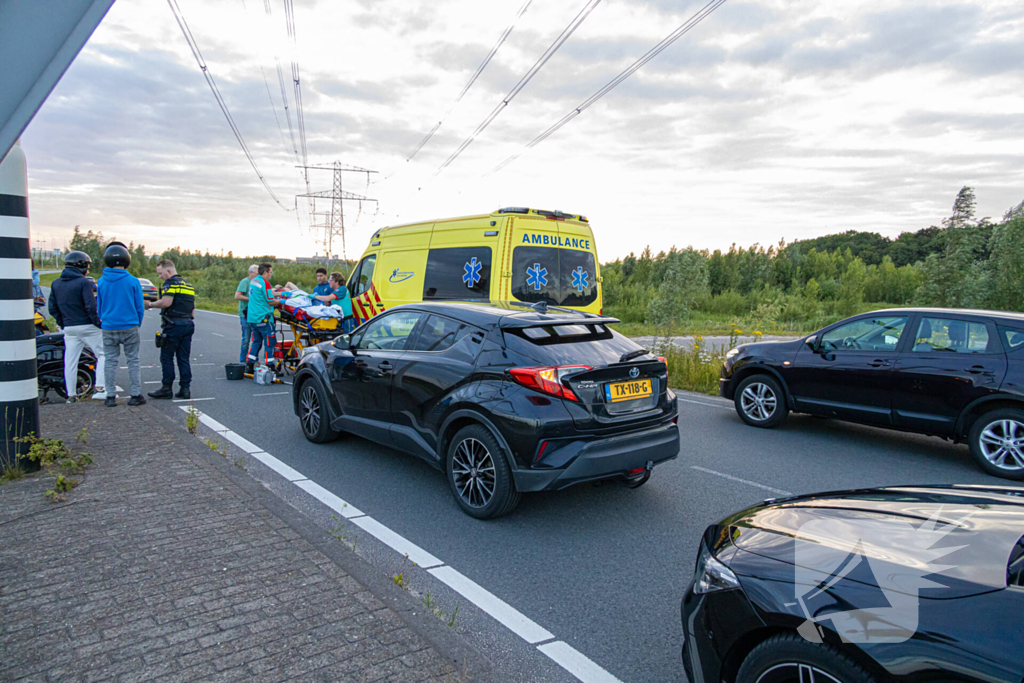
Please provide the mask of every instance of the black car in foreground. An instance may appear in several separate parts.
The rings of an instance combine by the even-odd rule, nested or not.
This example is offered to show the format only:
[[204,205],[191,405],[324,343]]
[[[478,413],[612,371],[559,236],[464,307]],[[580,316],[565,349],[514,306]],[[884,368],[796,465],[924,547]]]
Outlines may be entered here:
[[655,464],[677,457],[679,446],[675,394],[668,388],[666,363],[607,327],[618,320],[538,304],[433,302],[398,306],[366,322],[351,334],[314,347],[302,358],[293,383],[294,408],[306,438],[315,443],[331,441],[343,430],[416,455],[446,473],[456,501],[467,514],[484,520],[509,513],[525,492],[555,490],[586,481],[617,477],[633,487],[646,483]]
[[734,401],[738,414],[749,425],[768,428],[778,426],[792,411],[943,437],[958,442],[967,442],[976,461],[988,474],[1011,479],[1024,479],[1024,314],[975,310],[907,308],[876,311],[846,319],[798,341],[744,344],[729,352],[721,370],[720,395]]
[[682,601],[683,663],[690,683],[872,683],[951,682],[1022,683],[1024,671],[1024,488],[965,486],[908,486],[817,494],[769,501],[735,514],[708,528],[702,539],[694,577]]

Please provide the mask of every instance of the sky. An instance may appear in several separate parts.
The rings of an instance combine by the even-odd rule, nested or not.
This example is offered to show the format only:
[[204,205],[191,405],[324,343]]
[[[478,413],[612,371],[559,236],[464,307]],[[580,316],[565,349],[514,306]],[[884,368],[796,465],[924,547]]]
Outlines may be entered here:
[[[380,226],[489,212],[505,206],[527,206],[588,215],[602,262],[644,250],[764,245],[850,230],[868,230],[891,236],[941,223],[962,185],[975,188],[979,215],[997,218],[1024,199],[1024,3],[1017,1],[730,0],[616,88],[534,149],[524,145],[575,108],[701,9],[703,2],[603,0],[527,85],[447,168],[440,166],[514,87],[588,2],[533,0],[472,88],[455,104],[458,95],[525,0],[406,0],[294,1],[295,41],[288,39],[281,0],[177,0],[244,141],[281,205],[264,188],[225,121],[171,11],[163,0],[118,0],[21,138],[29,166],[30,210],[35,246],[62,246],[75,225],[158,251],[170,247],[291,258],[323,252],[318,228],[311,228],[306,187],[288,124],[297,125],[290,64],[299,63],[309,164],[340,163],[378,171],[374,174],[345,173],[343,189],[379,202],[345,202],[346,254],[355,259]],[[330,190],[331,172],[310,171],[311,190]],[[410,162],[405,158],[442,118],[443,126]],[[277,62],[285,73],[289,110],[283,108]],[[497,173],[493,168],[517,152],[523,155]]]

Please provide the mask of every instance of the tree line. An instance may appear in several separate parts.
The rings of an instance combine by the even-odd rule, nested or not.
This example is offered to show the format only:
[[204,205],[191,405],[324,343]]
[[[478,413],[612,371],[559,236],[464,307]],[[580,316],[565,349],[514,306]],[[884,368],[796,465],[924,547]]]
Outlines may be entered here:
[[804,323],[813,328],[867,309],[903,305],[978,308],[1024,311],[1024,202],[1008,210],[999,222],[976,218],[973,188],[965,187],[957,195],[950,215],[939,227],[933,226],[892,239],[876,233],[854,231],[772,246],[731,247],[727,252],[676,248],[654,255],[648,246],[639,256],[633,254],[602,266],[605,311],[625,321],[658,325],[677,325],[696,320],[733,318],[768,327],[781,323]]

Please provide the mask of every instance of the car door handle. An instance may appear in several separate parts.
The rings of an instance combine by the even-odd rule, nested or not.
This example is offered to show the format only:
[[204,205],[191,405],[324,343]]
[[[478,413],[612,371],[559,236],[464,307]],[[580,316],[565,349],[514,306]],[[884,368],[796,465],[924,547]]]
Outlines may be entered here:
[[986,369],[985,366],[975,365],[970,367],[966,368],[966,371],[971,374],[982,374],[991,375],[994,373]]
[[873,368],[886,367],[890,365],[890,360],[876,359],[869,362],[868,365]]
[[378,364],[378,368],[382,374],[390,371],[393,367],[390,362],[385,360]]

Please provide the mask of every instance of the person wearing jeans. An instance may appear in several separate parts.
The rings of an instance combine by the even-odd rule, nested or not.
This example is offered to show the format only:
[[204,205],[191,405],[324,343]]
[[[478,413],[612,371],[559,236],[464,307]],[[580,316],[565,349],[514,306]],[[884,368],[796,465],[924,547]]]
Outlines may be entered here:
[[248,267],[247,277],[241,280],[233,297],[239,302],[238,307],[238,313],[241,325],[241,334],[240,363],[246,363],[248,352],[252,339],[252,331],[247,319],[248,294],[251,281],[258,275],[258,266],[254,264]]
[[97,304],[102,323],[105,361],[104,371],[106,386],[111,387],[104,402],[107,407],[116,407],[116,373],[122,346],[127,360],[130,386],[129,406],[144,405],[146,401],[142,394],[139,359],[140,336],[139,329],[143,319],[144,305],[140,281],[125,270],[131,261],[131,256],[124,244],[112,241],[104,253],[105,266],[102,277],[98,283],[98,295]]
[[[51,294],[48,304],[49,312],[64,331],[64,373],[68,402],[77,402],[78,390],[79,360],[84,346],[88,346],[97,357],[96,380],[97,385],[103,381],[104,356],[102,331],[92,284],[85,276],[91,265],[91,258],[83,252],[71,251],[65,257],[63,273],[51,286]],[[96,386],[95,397],[106,398],[102,387]]]
[[267,343],[266,354],[268,362],[272,359],[276,342],[273,309],[275,299],[271,289],[271,281],[273,269],[271,265],[265,263],[258,266],[258,276],[251,281],[249,290],[247,320],[252,331],[252,343],[246,361],[246,372],[251,374],[254,370],[259,357],[260,349]]

